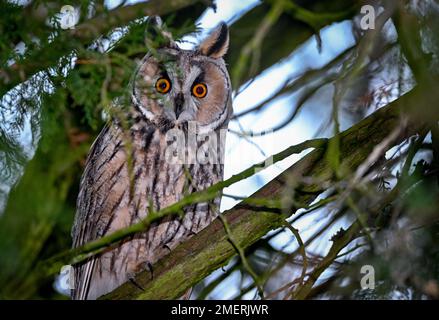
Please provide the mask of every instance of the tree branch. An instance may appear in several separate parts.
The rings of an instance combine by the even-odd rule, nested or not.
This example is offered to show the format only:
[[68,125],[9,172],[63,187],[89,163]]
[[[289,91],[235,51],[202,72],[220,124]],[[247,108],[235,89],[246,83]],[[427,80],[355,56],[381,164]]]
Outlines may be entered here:
[[[236,255],[236,251],[230,243],[229,238],[220,219],[216,219],[207,227],[198,234],[180,245],[169,254],[154,265],[154,275],[153,280],[149,271],[144,271],[138,274],[135,280],[144,290],[143,291],[128,282],[106,295],[101,299],[170,299],[179,297],[189,288],[220,267],[226,265],[231,258]],[[416,89],[385,107],[381,109],[346,131],[339,134],[340,144],[341,166],[343,172],[352,172],[365,161],[376,145],[384,139],[396,128],[400,125],[401,114],[408,111],[410,105],[417,105],[424,100],[420,98],[420,90]],[[297,196],[295,203],[310,204],[320,192],[320,184],[331,182],[333,174],[322,149],[316,149],[251,196],[252,199],[272,199],[281,198],[287,181],[293,177],[300,182],[302,177],[311,176],[320,183],[301,184],[294,189]],[[250,246],[271,230],[281,227],[283,223],[281,215],[271,212],[255,211],[246,207],[238,207],[227,211],[223,215],[229,225],[236,244],[243,248]],[[420,121],[409,122],[405,129],[393,143],[395,145],[422,129],[425,125]]]
[[[302,21],[288,6],[289,1],[280,1],[285,3],[285,11],[280,14],[275,21],[271,21],[273,16],[278,15],[277,10],[272,10],[273,6],[279,5],[279,0],[261,3],[246,13],[230,27],[231,40],[229,51],[226,57],[226,63],[238,70],[232,70],[233,86],[236,89],[246,82],[289,55],[317,32],[311,27]],[[358,10],[360,3],[356,0],[349,0],[341,2],[333,1],[311,0],[297,1],[295,3],[314,17],[320,17],[323,13],[326,19],[318,21],[329,24],[352,18]],[[265,17],[265,30],[260,31],[256,38],[263,37],[263,41],[255,39],[255,32],[261,24],[261,17]],[[258,53],[248,51],[247,46],[255,49]],[[293,34],[286,33],[285,30],[294,30]],[[271,16],[266,13],[270,12]]]

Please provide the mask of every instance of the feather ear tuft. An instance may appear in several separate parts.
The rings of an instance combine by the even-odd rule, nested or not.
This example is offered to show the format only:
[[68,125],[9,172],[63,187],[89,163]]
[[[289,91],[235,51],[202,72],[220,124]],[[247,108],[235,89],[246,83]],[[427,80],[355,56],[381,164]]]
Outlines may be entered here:
[[204,40],[203,40],[199,47],[199,50],[201,54],[214,58],[219,58],[223,57],[226,53],[228,49],[229,43],[229,33],[227,25],[225,22],[223,22]]

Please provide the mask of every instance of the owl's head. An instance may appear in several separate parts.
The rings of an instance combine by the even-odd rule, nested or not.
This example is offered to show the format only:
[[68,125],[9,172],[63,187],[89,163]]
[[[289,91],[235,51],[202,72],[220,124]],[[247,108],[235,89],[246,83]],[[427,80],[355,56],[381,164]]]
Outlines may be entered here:
[[162,48],[153,54],[149,53],[143,58],[134,76],[133,101],[136,107],[147,120],[164,130],[179,126],[191,121],[196,122],[200,131],[211,131],[225,124],[230,116],[232,111],[231,100],[231,88],[230,79],[223,58],[228,48],[229,38],[228,29],[226,23],[221,23],[195,50],[183,50],[174,45]]

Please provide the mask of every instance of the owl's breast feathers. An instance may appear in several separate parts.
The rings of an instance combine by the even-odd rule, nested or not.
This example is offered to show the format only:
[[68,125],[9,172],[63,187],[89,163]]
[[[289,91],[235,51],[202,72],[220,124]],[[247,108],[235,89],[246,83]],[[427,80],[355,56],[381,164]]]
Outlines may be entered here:
[[[166,159],[166,149],[168,145],[165,133],[144,122],[134,124],[128,133],[115,126],[106,126],[95,141],[89,154],[81,181],[74,226],[72,230],[73,247],[79,246],[137,222],[146,217],[151,210],[157,211],[174,203],[190,193],[202,190],[222,179],[223,173],[223,164],[219,161],[203,164],[187,164],[171,162]],[[145,232],[134,236],[118,247],[75,267],[75,280],[76,288],[73,293],[74,299],[94,299],[127,281],[129,276],[138,271],[148,263],[154,263],[178,244],[207,226],[218,214],[220,201],[219,197],[210,202],[194,204],[186,207],[184,217],[169,216],[154,224]]]

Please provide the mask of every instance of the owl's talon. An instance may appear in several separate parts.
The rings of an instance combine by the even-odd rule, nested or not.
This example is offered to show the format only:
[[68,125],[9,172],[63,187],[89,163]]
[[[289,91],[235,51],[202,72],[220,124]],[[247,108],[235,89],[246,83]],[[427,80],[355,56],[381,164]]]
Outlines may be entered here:
[[143,291],[145,291],[145,289],[135,280],[135,276],[131,275],[130,275],[128,279],[129,279],[129,280],[134,286]]
[[172,251],[170,247],[166,244],[162,246],[164,247],[162,248],[165,248],[169,250],[171,252]]
[[154,279],[153,268],[151,263],[149,262],[147,262],[147,266],[151,274],[151,279],[149,280],[153,280]]

